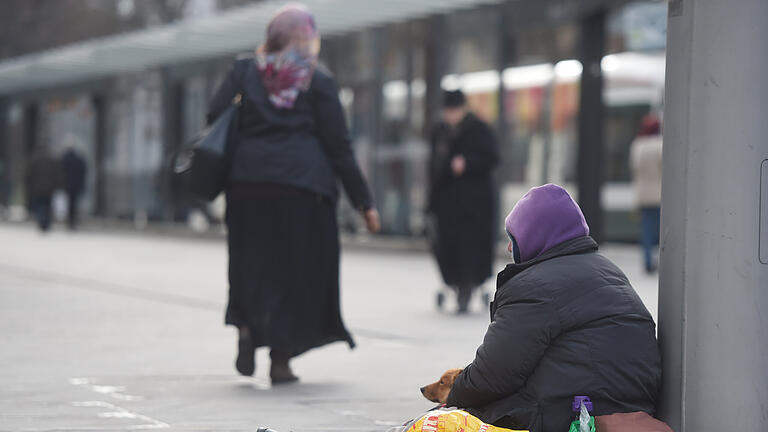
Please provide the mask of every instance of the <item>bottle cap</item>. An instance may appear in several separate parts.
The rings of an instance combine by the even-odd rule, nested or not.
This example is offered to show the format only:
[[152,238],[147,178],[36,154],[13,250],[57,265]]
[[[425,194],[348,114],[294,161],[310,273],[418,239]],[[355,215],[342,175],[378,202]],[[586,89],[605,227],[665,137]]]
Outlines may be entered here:
[[581,411],[580,410],[582,402],[590,413],[593,409],[593,404],[588,396],[575,396],[573,402],[572,410],[575,412]]

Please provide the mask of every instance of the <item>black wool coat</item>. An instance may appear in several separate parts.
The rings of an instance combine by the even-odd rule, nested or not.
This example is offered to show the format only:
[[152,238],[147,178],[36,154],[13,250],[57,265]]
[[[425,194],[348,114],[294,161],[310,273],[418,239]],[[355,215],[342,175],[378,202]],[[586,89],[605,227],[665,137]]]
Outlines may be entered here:
[[86,162],[83,157],[78,154],[73,150],[69,150],[63,155],[61,160],[65,191],[72,195],[79,195],[84,190],[87,170]]
[[[436,223],[433,244],[438,263],[445,283],[452,286],[480,284],[492,274],[493,249],[495,229],[494,210],[496,197],[493,171],[499,160],[497,141],[490,127],[473,114],[468,114],[455,130],[442,123],[436,127],[431,140],[429,209]],[[466,161],[466,172],[460,176],[455,176],[451,167],[451,160],[458,155],[463,155]]]
[[594,415],[642,411],[654,415],[661,378],[661,366],[653,319],[621,270],[606,258],[596,253],[598,245],[589,237],[581,237],[558,245],[541,256],[525,263],[510,265],[498,275],[498,287],[491,309],[491,323],[473,362],[459,375],[448,398],[448,405],[465,408],[485,421],[503,427],[529,429],[533,432],[564,432],[576,415],[571,410],[573,396],[588,395],[594,403]]

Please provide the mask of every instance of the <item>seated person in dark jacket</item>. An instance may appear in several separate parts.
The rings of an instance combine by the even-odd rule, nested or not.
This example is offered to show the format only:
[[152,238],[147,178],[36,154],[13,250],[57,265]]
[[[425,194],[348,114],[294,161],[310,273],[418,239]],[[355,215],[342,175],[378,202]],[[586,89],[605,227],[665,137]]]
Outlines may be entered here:
[[447,400],[448,405],[464,408],[484,421],[498,426],[548,432],[566,432],[574,415],[570,406],[575,395],[587,395],[594,403],[593,415],[601,416],[616,413],[643,412],[654,415],[661,376],[660,360],[653,319],[622,271],[608,259],[597,253],[598,245],[589,235],[589,228],[579,207],[563,188],[551,184],[532,189],[520,200],[506,219],[506,229],[510,238],[509,249],[515,260],[498,275],[497,290],[491,308],[491,323],[473,362],[457,377]]

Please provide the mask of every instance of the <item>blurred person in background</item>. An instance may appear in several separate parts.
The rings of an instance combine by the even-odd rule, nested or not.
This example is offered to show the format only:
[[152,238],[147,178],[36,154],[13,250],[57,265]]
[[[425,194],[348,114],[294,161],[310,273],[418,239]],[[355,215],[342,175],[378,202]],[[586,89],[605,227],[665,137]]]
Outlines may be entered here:
[[78,216],[80,199],[85,187],[87,168],[87,164],[84,158],[80,154],[77,147],[77,138],[72,135],[68,135],[65,139],[65,150],[61,160],[64,188],[67,198],[68,206],[67,225],[70,230],[76,230],[79,218]]
[[257,347],[270,346],[272,384],[297,381],[288,360],[311,349],[336,341],[343,341],[354,347],[353,339],[342,321],[339,294],[339,246],[336,208],[338,196],[337,179],[341,181],[353,205],[364,217],[369,231],[376,232],[380,229],[379,215],[355,158],[334,79],[317,65],[320,39],[313,16],[302,5],[290,5],[279,10],[269,23],[265,42],[256,52],[255,57],[237,60],[210,103],[209,118],[211,122],[229,106],[238,93],[242,95],[229,183],[226,189],[230,287],[226,323],[239,329],[238,355],[234,366],[243,375],[252,375],[255,370],[254,352]]
[[59,161],[51,155],[47,149],[38,146],[35,150],[26,167],[25,176],[27,203],[29,211],[31,212],[41,232],[47,232],[50,228],[52,221],[52,201],[54,192],[61,186],[61,174]]
[[631,145],[630,162],[633,175],[637,201],[641,214],[641,242],[643,250],[645,272],[652,273],[656,270],[657,266],[654,256],[654,246],[659,245],[662,168],[662,147],[661,122],[657,116],[650,114],[643,118],[640,132]]
[[444,283],[457,292],[458,313],[467,313],[473,289],[482,284],[492,273],[494,236],[493,221],[494,195],[493,171],[499,159],[496,139],[490,127],[469,110],[465,96],[460,90],[444,92],[443,120],[433,131],[431,142],[429,212],[434,224],[434,250]]

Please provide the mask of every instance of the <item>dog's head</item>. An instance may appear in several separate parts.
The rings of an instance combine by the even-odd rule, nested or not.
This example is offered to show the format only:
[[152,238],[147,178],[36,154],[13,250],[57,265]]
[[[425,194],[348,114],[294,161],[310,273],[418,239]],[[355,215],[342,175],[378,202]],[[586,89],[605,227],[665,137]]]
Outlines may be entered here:
[[425,398],[433,402],[445,404],[452,387],[457,377],[462,371],[462,369],[450,369],[442,375],[439,381],[425,386],[420,389]]

